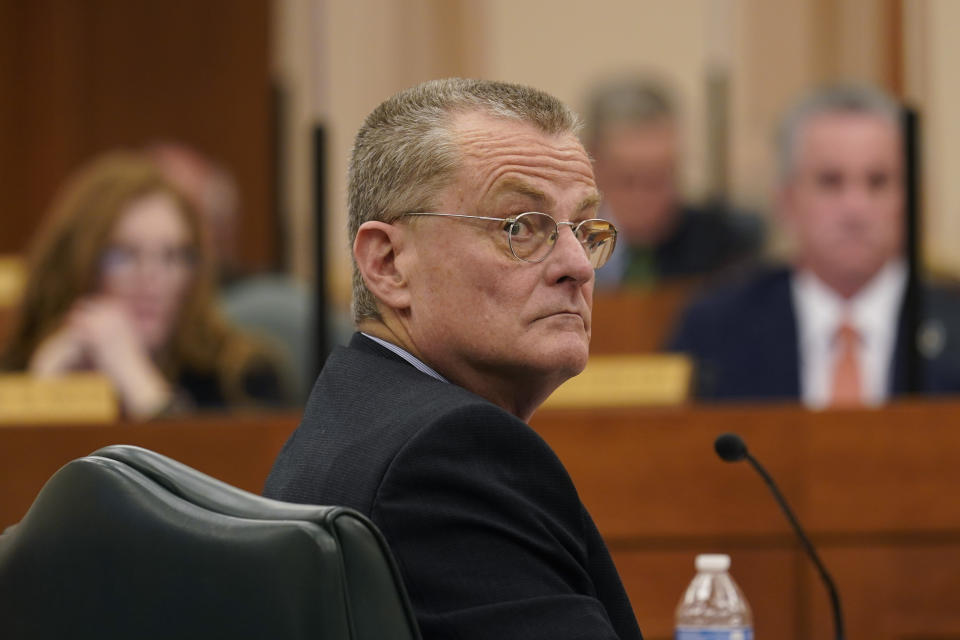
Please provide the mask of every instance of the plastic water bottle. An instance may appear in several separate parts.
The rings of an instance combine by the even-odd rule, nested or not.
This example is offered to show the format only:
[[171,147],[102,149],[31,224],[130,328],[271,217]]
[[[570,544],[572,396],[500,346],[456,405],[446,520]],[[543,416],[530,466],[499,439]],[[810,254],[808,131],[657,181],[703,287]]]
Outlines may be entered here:
[[675,640],[753,640],[753,631],[751,610],[742,592],[728,573],[731,558],[727,555],[715,554],[701,554],[696,557],[695,563],[697,574],[688,587],[676,610]]

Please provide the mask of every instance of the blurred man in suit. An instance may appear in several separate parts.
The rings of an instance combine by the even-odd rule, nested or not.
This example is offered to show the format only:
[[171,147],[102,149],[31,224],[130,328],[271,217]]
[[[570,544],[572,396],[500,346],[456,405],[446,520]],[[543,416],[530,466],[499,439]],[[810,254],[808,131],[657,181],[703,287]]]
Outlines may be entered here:
[[562,464],[525,421],[558,385],[584,368],[588,354],[594,269],[606,262],[617,236],[612,224],[596,218],[600,200],[589,159],[576,136],[577,116],[555,98],[530,88],[502,83],[453,79],[425,83],[390,98],[369,115],[356,138],[349,173],[349,216],[354,262],[354,315],[358,330],[348,347],[334,350],[316,383],[301,424],[282,450],[268,479],[265,495],[289,501],[346,505],[364,512],[381,528],[397,558],[424,638],[640,638],[636,620],[607,550]]
[[697,207],[681,202],[680,186],[681,134],[673,100],[666,88],[646,78],[631,76],[610,81],[595,88],[588,98],[585,145],[594,159],[597,182],[604,197],[602,215],[616,222],[621,239],[608,264],[597,273],[597,286],[643,288],[672,280],[707,275],[745,262],[756,255],[762,240],[762,228],[755,217],[732,213],[722,206]]
[[[792,267],[770,270],[701,297],[685,313],[671,347],[694,355],[699,369],[699,394],[706,398],[799,398],[810,407],[876,405],[905,390],[908,341],[904,312],[907,272],[904,256],[904,169],[899,106],[881,91],[862,87],[836,86],[809,94],[788,112],[778,133],[779,173],[778,208],[796,249]],[[940,331],[926,351],[923,370],[926,388],[934,392],[960,389],[960,377],[953,362],[944,356],[945,328],[926,326],[924,331]],[[928,307],[956,306],[942,291],[928,291]]]

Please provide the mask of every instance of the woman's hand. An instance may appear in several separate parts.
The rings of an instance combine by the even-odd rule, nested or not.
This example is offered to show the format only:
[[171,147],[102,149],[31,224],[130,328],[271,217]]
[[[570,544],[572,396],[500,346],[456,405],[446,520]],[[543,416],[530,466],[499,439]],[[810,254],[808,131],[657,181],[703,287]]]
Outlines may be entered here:
[[83,339],[81,335],[69,326],[63,326],[43,341],[35,351],[31,358],[28,368],[29,374],[40,377],[51,377],[89,368],[87,361]]
[[172,392],[169,385],[154,363],[128,314],[120,304],[108,298],[89,297],[79,300],[70,311],[63,330],[76,338],[82,346],[82,351],[91,368],[100,371],[109,377],[115,386],[127,416],[140,419],[155,416],[171,402]]

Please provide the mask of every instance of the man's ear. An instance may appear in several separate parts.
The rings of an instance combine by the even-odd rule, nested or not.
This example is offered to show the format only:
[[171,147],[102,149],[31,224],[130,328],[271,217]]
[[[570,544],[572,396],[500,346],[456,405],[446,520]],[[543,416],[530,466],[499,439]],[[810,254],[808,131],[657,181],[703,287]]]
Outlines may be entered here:
[[385,306],[395,309],[404,309],[409,307],[409,294],[406,277],[398,263],[398,258],[403,250],[404,231],[402,227],[378,221],[367,221],[359,227],[354,243],[353,250],[354,259],[368,289]]

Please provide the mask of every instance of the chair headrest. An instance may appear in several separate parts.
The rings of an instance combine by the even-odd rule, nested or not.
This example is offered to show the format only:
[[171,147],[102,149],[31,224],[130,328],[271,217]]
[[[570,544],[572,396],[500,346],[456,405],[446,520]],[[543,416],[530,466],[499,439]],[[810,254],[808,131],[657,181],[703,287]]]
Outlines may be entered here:
[[49,480],[21,522],[0,537],[0,623],[5,638],[118,637],[159,638],[182,637],[365,638],[364,622],[359,622],[357,597],[369,597],[398,630],[395,638],[417,638],[416,627],[390,555],[378,531],[360,514],[345,508],[285,504],[242,491],[156,453],[133,447],[110,447],[66,464]]

